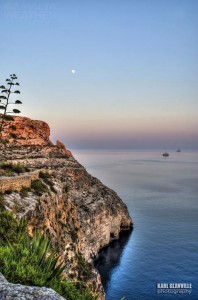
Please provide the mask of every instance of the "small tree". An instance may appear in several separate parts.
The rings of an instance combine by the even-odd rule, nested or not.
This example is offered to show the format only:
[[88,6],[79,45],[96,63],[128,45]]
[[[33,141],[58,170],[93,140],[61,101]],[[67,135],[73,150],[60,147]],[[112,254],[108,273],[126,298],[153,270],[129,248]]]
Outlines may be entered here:
[[17,81],[16,83],[17,77],[15,74],[11,74],[9,79],[6,79],[6,83],[7,85],[6,87],[3,85],[0,86],[0,113],[2,110],[2,113],[0,115],[0,141],[2,138],[2,133],[4,125],[6,120],[13,120],[13,117],[9,114],[19,114],[20,112],[20,110],[16,109],[12,109],[12,111],[9,111],[9,106],[12,105],[16,105],[21,104],[23,103],[19,100],[15,100],[15,102],[11,102],[10,99],[11,94],[20,94],[20,91],[18,90],[13,91],[13,86],[19,86],[19,84]]

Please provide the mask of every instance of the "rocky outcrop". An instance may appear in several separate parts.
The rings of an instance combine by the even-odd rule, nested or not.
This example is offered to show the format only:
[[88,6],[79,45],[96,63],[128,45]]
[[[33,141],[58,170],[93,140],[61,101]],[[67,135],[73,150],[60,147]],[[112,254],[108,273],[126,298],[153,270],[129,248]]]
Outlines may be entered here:
[[[64,156],[72,156],[71,152],[65,148],[64,144],[59,141],[54,146],[50,139],[50,129],[47,123],[37,120],[33,120],[29,118],[16,116],[18,117],[11,116],[13,120],[5,121],[2,133],[2,138],[8,145],[13,150],[9,154],[13,153],[13,158],[18,158],[18,153],[19,151],[22,158],[30,152],[37,157],[39,156],[40,149],[42,149],[42,156],[46,151],[46,155],[49,151],[53,157],[58,154]],[[17,150],[20,145],[21,147],[20,151]],[[4,155],[7,157],[9,151]],[[12,159],[12,155],[8,158]],[[27,151],[26,147],[29,147]]]
[[14,118],[14,119],[10,121],[6,121],[4,126],[2,135],[3,139],[7,139],[8,140],[10,144],[21,145],[38,145],[42,146],[52,144],[49,139],[50,133],[50,128],[45,122],[41,121],[34,120],[34,121],[28,118],[22,117],[17,117],[19,116],[15,117]]
[[[49,139],[49,127],[46,125],[43,127],[43,122],[16,117],[19,130],[18,138],[10,141],[6,148],[2,147],[0,150],[0,159],[15,164],[21,164],[31,170],[41,170],[39,180],[45,187],[45,191],[41,192],[32,188],[28,190],[25,194],[19,191],[10,193],[4,195],[4,208],[14,211],[19,218],[23,216],[28,220],[28,228],[31,235],[35,228],[40,228],[52,237],[54,245],[58,250],[62,260],[66,262],[65,276],[71,279],[77,278],[91,284],[94,290],[103,292],[99,275],[93,266],[93,260],[97,257],[99,250],[110,243],[110,241],[118,238],[121,231],[130,229],[132,225],[132,221],[130,217],[126,206],[114,191],[105,186],[96,178],[87,173],[84,167],[80,165],[62,143],[58,141],[57,145],[53,145]],[[42,124],[37,137],[36,130],[30,131],[27,127],[35,128],[38,124]],[[32,132],[27,138],[20,124],[20,119],[22,124],[26,123],[26,127],[25,132]],[[41,128],[47,129],[47,133],[42,133]],[[11,122],[5,128],[12,126]],[[13,123],[16,124],[15,118]],[[50,175],[44,175],[46,173]]]
[[49,288],[42,287],[38,287],[26,286],[19,284],[13,284],[8,282],[0,272],[0,300],[4,300],[8,299],[13,300],[27,300],[25,299],[34,300],[64,300],[64,298],[62,297],[53,290]]

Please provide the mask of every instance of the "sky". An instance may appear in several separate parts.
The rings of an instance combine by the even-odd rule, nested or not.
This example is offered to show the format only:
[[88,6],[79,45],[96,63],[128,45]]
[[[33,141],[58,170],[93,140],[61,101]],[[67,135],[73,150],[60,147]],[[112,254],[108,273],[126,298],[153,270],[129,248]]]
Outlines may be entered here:
[[6,78],[13,73],[17,74],[21,93],[20,100],[24,101],[21,107],[21,115],[35,119],[46,121],[51,129],[51,137],[53,141],[60,140],[64,142],[68,148],[119,149],[159,149],[175,149],[179,147],[183,149],[198,149],[198,37],[197,33],[198,23],[198,0],[190,0],[61,0],[0,0],[0,28],[1,44],[0,83],[4,84]]

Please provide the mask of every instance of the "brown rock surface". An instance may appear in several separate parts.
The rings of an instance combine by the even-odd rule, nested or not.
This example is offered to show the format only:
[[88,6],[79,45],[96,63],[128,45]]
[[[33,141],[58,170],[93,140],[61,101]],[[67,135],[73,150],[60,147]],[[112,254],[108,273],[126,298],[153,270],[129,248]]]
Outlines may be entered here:
[[50,134],[50,130],[49,126],[45,122],[36,120],[31,120],[30,118],[15,116],[13,121],[6,121],[4,127],[2,136],[4,140],[5,139],[9,140],[10,145],[11,144],[27,146],[25,145],[39,145],[41,146],[46,145],[50,145],[52,144],[50,140],[49,139]]

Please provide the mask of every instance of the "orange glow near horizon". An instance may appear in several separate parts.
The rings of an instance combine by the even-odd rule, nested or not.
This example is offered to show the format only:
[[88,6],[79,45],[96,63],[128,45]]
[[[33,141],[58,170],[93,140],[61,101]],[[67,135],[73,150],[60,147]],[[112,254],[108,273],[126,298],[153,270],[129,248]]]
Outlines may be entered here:
[[76,138],[87,137],[100,137],[98,138],[107,137],[114,137],[119,136],[119,137],[132,135],[133,136],[144,136],[148,135],[155,136],[169,136],[185,135],[183,136],[192,135],[196,135],[197,131],[196,128],[197,122],[193,119],[183,120],[183,121],[175,119],[167,118],[163,118],[161,121],[160,118],[152,118],[142,119],[134,118],[131,120],[106,120],[102,119],[88,120],[72,120],[62,121],[59,125],[54,123],[51,125],[52,131],[59,135],[64,136],[72,136]]

